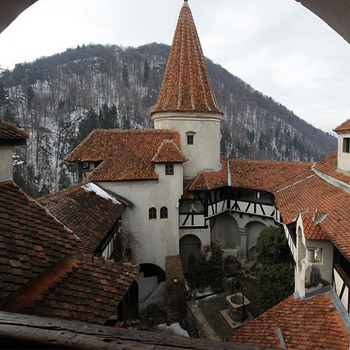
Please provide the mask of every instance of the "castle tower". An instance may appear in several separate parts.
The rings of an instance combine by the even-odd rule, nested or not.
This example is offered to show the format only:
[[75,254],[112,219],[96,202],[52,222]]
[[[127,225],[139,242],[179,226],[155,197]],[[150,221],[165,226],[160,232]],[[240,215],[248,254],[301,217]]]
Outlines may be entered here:
[[211,83],[206,63],[190,8],[185,0],[179,16],[178,22],[168,60],[156,106],[151,114],[154,122],[155,129],[168,129],[177,130],[180,134],[181,148],[188,160],[184,165],[184,176],[191,177],[195,176],[203,169],[220,169],[220,122],[223,114],[218,105]]
[[350,118],[343,123],[335,129],[333,131],[337,133],[338,135],[338,141],[337,162],[337,169],[348,174],[350,173]]

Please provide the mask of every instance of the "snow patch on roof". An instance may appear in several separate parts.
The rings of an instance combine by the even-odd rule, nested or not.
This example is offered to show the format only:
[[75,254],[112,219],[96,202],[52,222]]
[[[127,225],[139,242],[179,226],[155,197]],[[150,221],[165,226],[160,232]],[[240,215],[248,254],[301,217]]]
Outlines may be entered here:
[[89,192],[93,192],[97,195],[108,200],[110,200],[115,204],[121,204],[117,199],[105,191],[100,187],[96,185],[93,183],[88,183],[82,187],[85,191]]

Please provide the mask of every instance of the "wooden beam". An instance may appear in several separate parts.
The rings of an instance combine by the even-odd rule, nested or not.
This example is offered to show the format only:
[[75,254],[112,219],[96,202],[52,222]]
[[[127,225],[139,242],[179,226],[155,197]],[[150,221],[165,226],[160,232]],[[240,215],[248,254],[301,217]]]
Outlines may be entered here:
[[0,312],[0,343],[2,348],[10,347],[12,349],[34,349],[38,348],[53,349],[73,349],[96,350],[104,349],[125,350],[137,349],[142,350],[207,350],[211,349],[222,350],[258,350],[263,348],[251,346],[243,346],[230,343],[219,342],[173,336],[168,334],[145,332],[132,330],[118,329],[79,322],[56,319],[51,318]]

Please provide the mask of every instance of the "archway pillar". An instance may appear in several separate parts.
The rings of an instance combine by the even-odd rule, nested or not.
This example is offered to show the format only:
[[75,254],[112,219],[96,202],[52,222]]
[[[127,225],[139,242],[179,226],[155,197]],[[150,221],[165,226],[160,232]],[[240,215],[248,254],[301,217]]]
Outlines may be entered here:
[[239,227],[240,239],[241,252],[243,256],[241,257],[246,258],[247,254],[247,237],[245,229],[241,227]]

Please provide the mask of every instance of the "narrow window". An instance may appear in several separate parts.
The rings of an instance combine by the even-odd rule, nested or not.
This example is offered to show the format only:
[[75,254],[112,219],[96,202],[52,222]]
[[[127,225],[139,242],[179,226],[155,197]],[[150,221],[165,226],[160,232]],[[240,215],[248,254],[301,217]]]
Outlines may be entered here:
[[256,199],[260,199],[261,197],[261,195],[259,191],[257,192],[256,193]]
[[343,141],[343,152],[346,153],[350,153],[350,138],[344,138]]
[[149,217],[150,221],[152,219],[156,219],[157,217],[156,208],[153,207],[149,209]]
[[90,169],[90,165],[89,162],[83,162],[82,165],[83,169]]
[[165,175],[174,175],[174,164],[165,164]]
[[163,219],[168,218],[168,209],[166,207],[162,207],[160,210],[160,218]]
[[187,144],[189,145],[193,145],[194,143],[194,135],[187,135]]

